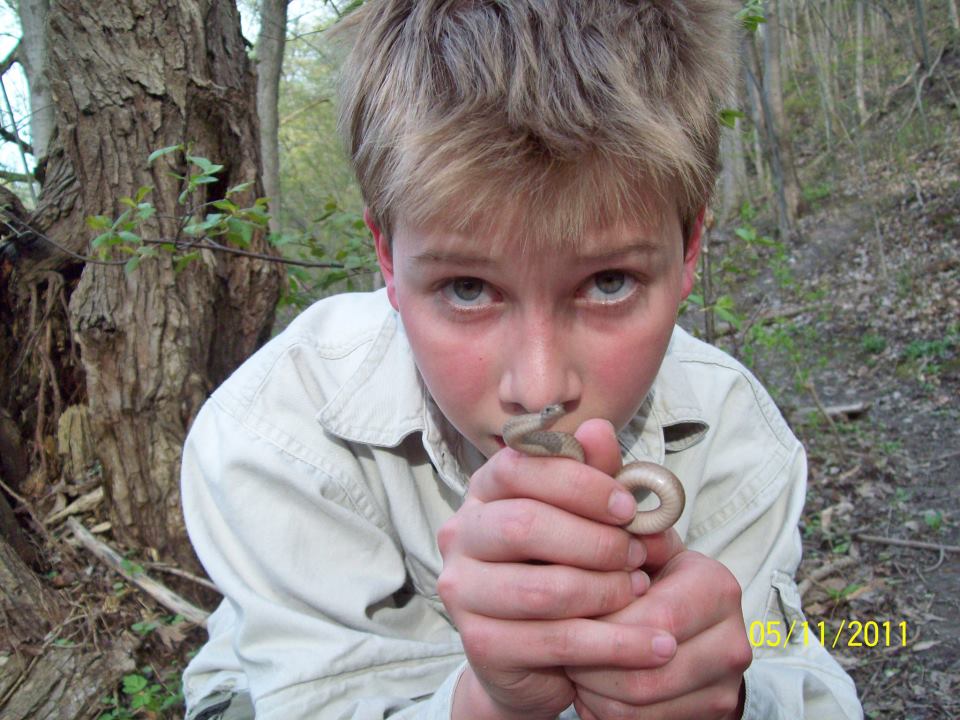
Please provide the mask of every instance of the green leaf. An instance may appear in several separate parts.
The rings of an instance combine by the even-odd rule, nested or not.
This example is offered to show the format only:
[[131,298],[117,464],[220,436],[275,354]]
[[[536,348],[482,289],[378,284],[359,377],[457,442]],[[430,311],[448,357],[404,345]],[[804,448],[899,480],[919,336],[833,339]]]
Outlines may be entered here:
[[206,158],[203,157],[187,155],[186,157],[187,161],[200,168],[203,174],[210,175],[217,173],[225,167],[219,164],[215,164]]
[[228,241],[241,247],[249,247],[253,235],[254,227],[251,223],[234,217],[227,218],[228,229],[226,235]]
[[128,274],[132,273],[137,270],[142,258],[138,255],[133,255],[124,265],[124,272]]
[[227,190],[225,196],[228,197],[234,194],[242,192],[250,187],[255,183],[251,182],[246,182],[235,186]]
[[86,216],[85,221],[88,227],[93,230],[106,230],[112,227],[112,221],[107,217],[103,215],[98,215],[94,216]]
[[148,164],[152,164],[157,158],[177,151],[182,149],[183,145],[179,144],[177,145],[171,146],[156,150],[149,155],[148,160]]
[[216,208],[227,212],[234,213],[239,212],[239,207],[231,201],[226,199],[223,199],[212,202],[211,205]]
[[175,274],[179,274],[183,270],[193,261],[200,257],[200,251],[193,251],[177,258],[174,262],[174,270]]
[[148,684],[148,680],[144,677],[140,675],[128,675],[123,677],[123,691],[125,694],[132,695],[137,693],[146,688]]
[[134,562],[127,559],[124,559],[121,564],[121,566],[126,572],[134,575],[141,574],[145,572],[144,568],[140,565]]
[[745,118],[745,114],[739,110],[729,109],[725,109],[720,111],[719,118],[721,124],[731,129],[735,129],[737,120]]
[[215,176],[204,174],[191,175],[189,181],[192,186],[196,186],[204,184],[212,184],[218,182],[218,180]]
[[110,230],[95,237],[91,243],[93,248],[99,248],[102,246],[108,246],[121,241],[117,238],[115,233],[111,230]]

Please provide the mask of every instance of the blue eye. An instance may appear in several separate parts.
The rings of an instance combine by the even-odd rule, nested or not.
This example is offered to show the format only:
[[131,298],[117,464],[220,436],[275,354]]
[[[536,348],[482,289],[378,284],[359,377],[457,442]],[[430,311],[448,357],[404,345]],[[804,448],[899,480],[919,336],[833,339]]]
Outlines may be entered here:
[[603,303],[616,302],[629,296],[635,289],[638,281],[631,275],[625,272],[616,270],[607,270],[595,274],[590,278],[585,289],[585,294],[588,299]]
[[446,300],[455,305],[463,307],[474,307],[491,301],[491,290],[485,281],[474,277],[458,277],[444,284],[441,291]]

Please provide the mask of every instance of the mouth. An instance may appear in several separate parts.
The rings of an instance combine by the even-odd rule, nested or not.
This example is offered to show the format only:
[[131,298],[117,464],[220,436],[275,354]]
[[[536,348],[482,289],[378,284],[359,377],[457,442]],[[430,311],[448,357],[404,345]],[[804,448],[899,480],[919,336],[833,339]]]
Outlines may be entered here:
[[501,435],[496,435],[495,434],[494,439],[500,449],[506,448],[506,444]]

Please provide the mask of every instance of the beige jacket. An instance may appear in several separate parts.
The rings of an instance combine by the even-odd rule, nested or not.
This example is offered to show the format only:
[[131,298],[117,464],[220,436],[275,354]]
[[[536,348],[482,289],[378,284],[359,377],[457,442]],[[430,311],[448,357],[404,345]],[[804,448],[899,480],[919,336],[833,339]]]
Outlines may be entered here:
[[[441,415],[421,384],[400,320],[382,292],[338,296],[316,303],[240,368],[206,403],[188,436],[183,459],[183,502],[187,527],[199,558],[226,598],[209,622],[210,637],[183,676],[189,717],[249,717],[251,700],[258,718],[308,719],[449,718],[452,692],[465,661],[458,634],[436,592],[441,565],[436,532],[461,503],[471,471],[484,461]],[[764,389],[738,362],[677,328],[649,398],[620,438],[634,457],[650,457],[672,469],[682,480],[689,500],[676,528],[689,547],[724,562],[741,582],[747,627],[754,621],[804,622],[794,577],[802,551],[797,525],[805,495],[805,454]],[[785,648],[758,648],[746,676],[746,719],[862,718],[853,682],[812,636],[796,631]]]

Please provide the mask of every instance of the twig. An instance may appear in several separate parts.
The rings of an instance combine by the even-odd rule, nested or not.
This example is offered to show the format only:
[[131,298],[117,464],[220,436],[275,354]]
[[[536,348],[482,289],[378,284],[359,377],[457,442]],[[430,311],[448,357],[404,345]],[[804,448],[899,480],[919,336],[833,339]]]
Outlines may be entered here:
[[820,412],[826,420],[836,442],[836,449],[842,459],[846,460],[846,453],[843,447],[841,437],[839,431],[833,418],[829,413],[821,400],[814,384],[809,378],[804,383],[804,387],[810,394]]
[[132,572],[125,567],[124,559],[112,548],[96,538],[76,519],[72,517],[67,520],[67,524],[80,544],[88,550],[105,564],[169,609],[198,625],[205,625],[209,616],[207,612],[195,606],[160,583],[141,572]]
[[844,556],[833,562],[827,564],[810,573],[798,586],[798,591],[802,599],[814,584],[830,576],[836,572],[859,563],[859,559],[851,556]]
[[148,567],[159,571],[186,579],[215,591],[219,594],[221,592],[215,584],[205,578],[200,577],[178,568],[158,563],[148,563]]
[[62,509],[53,513],[45,520],[45,524],[51,525],[61,520],[66,517],[86,512],[97,506],[104,498],[104,491],[101,485],[92,491],[80,497]]
[[860,541],[914,548],[934,550],[944,552],[960,553],[960,546],[940,544],[922,541],[910,540],[856,533],[853,537]]

